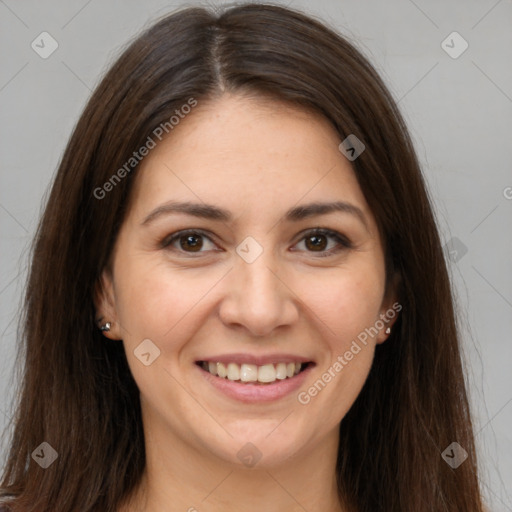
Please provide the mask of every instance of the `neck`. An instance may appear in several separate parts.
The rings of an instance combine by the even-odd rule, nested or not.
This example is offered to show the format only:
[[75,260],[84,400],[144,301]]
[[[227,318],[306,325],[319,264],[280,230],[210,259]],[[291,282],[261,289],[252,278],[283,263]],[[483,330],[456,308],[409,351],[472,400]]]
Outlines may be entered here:
[[335,471],[338,447],[338,427],[327,436],[278,465],[264,466],[264,458],[252,468],[233,464],[218,458],[207,451],[176,437],[168,429],[153,424],[151,431],[145,428],[146,466],[142,480],[137,488],[118,511],[121,512],[204,512],[224,512],[228,510],[243,510],[247,512],[265,512],[300,511],[344,512],[338,494]]

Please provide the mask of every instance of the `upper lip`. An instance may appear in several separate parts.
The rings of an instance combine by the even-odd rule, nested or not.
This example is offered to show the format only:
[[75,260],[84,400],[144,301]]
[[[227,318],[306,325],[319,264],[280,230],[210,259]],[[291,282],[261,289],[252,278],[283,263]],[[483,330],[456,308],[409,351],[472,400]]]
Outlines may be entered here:
[[280,353],[264,355],[253,355],[245,353],[232,353],[230,354],[224,354],[207,356],[197,361],[220,362],[225,364],[232,363],[236,363],[240,365],[245,364],[253,364],[257,366],[261,366],[266,364],[289,363],[305,363],[312,362],[313,359],[287,353]]

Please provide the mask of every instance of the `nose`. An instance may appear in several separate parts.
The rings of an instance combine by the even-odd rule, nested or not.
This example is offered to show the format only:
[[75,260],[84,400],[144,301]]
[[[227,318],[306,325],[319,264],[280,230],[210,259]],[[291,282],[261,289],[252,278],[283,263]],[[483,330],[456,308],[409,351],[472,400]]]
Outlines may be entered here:
[[224,295],[219,311],[220,316],[224,324],[232,328],[243,329],[250,335],[256,337],[268,336],[279,327],[290,326],[299,319],[298,299],[293,292],[291,283],[287,282],[286,273],[276,273],[277,266],[270,250],[266,250],[253,262],[249,263],[242,258],[235,254],[234,267],[228,274],[224,281]]

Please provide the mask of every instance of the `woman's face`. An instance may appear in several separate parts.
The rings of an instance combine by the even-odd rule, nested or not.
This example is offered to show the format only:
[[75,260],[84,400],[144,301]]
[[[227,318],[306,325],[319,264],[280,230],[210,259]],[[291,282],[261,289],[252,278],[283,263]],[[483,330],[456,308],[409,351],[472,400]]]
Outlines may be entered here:
[[[141,162],[130,206],[114,249],[111,272],[104,271],[99,310],[113,325],[107,336],[123,340],[129,365],[140,392],[145,429],[162,433],[192,448],[236,464],[274,465],[292,456],[300,457],[324,441],[337,442],[338,425],[359,394],[370,369],[376,343],[384,342],[386,326],[392,326],[393,299],[385,300],[385,273],[383,249],[375,222],[349,162],[338,148],[341,140],[325,120],[277,103],[228,95],[196,107]],[[339,209],[309,208],[309,204],[339,203]],[[190,207],[173,209],[177,203],[187,203]],[[293,363],[303,363],[301,373]],[[316,228],[329,231],[315,233]]]

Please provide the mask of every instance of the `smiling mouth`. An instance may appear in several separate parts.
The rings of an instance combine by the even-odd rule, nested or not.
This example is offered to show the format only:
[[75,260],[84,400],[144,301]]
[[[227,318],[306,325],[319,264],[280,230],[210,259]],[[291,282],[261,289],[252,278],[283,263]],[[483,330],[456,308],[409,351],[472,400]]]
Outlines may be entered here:
[[277,381],[283,381],[292,378],[305,370],[314,363],[311,362],[303,363],[298,362],[267,364],[259,366],[254,364],[247,364],[227,363],[208,361],[199,361],[195,363],[205,371],[215,376],[239,383],[253,385],[264,385],[271,384]]

